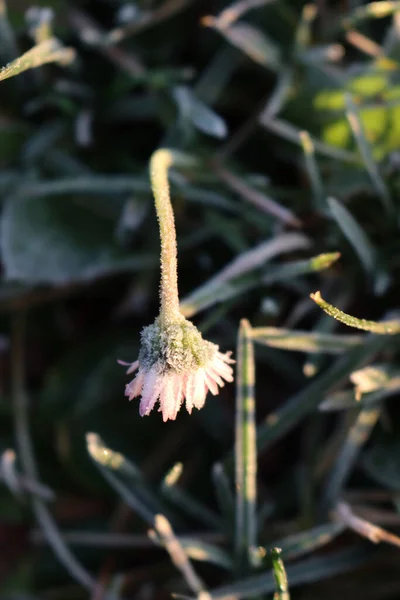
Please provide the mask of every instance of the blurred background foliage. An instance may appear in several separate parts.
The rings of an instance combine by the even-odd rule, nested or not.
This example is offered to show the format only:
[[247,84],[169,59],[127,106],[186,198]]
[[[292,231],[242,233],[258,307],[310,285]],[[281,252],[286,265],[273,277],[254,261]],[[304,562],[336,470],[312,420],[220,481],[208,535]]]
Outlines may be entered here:
[[[394,599],[399,597],[400,451],[397,401],[400,390],[399,338],[356,334],[321,312],[308,295],[318,289],[332,304],[363,318],[379,320],[399,317],[400,272],[400,2],[269,0],[210,1],[206,0],[49,0],[32,4],[27,0],[0,1],[0,130],[1,376],[0,405],[0,598],[15,600],[166,598],[173,592],[181,597],[304,599],[332,598]],[[159,238],[148,178],[149,155],[160,145],[177,149],[189,160],[170,174],[177,228],[182,309],[224,351],[235,348],[239,323],[244,317],[238,340],[238,389],[232,385],[190,417],[182,410],[176,422],[163,424],[157,412],[144,419],[124,397],[125,373],[116,361],[136,359],[141,328],[153,321],[157,312]],[[257,423],[257,507],[250,497],[256,464],[251,451]],[[256,368],[256,404],[250,380]]]

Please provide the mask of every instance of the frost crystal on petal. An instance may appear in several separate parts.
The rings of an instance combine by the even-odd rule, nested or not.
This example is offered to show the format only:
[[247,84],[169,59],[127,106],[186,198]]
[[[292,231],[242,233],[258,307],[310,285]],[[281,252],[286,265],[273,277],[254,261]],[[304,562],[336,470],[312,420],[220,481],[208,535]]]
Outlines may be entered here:
[[149,415],[158,400],[164,421],[174,420],[184,401],[188,412],[192,412],[193,407],[199,409],[203,407],[208,391],[215,395],[219,394],[219,387],[223,387],[225,382],[233,382],[233,370],[231,366],[235,361],[230,358],[231,353],[221,354],[217,345],[203,339],[199,331],[193,324],[183,318],[162,328],[159,318],[151,325],[144,328],[141,335],[141,346],[138,360],[129,365],[128,374],[138,370],[135,377],[126,387],[125,395],[131,400],[136,397],[141,396],[139,412],[141,416]]

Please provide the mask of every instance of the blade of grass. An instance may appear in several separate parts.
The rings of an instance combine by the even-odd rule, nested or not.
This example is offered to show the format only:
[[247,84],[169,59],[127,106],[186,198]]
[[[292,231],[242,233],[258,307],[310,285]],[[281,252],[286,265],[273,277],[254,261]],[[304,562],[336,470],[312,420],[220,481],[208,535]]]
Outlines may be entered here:
[[286,537],[271,544],[273,547],[277,547],[282,550],[282,554],[285,560],[291,560],[312,552],[317,549],[325,546],[342,533],[345,528],[344,524],[336,523],[327,523]]
[[[279,119],[271,119],[263,114],[260,117],[260,124],[266,129],[274,133],[285,140],[289,141],[301,146],[300,134],[301,130],[287,122]],[[354,153],[331,146],[314,138],[311,138],[316,152],[322,155],[349,163],[359,163],[359,159]]]
[[63,65],[68,65],[75,59],[75,51],[71,48],[63,47],[59,41],[55,38],[51,38],[43,41],[27,52],[0,69],[0,81],[17,75],[27,70],[39,67],[47,63],[57,62]]
[[394,207],[388,190],[379,172],[378,166],[374,160],[370,145],[365,135],[358,109],[350,94],[346,94],[345,99],[347,108],[346,113],[351,129],[358,146],[366,169],[370,177],[373,186],[382,202],[383,206],[389,214],[393,214]]
[[339,321],[351,327],[367,331],[381,335],[395,335],[400,333],[400,320],[395,320],[383,322],[378,322],[357,318],[345,313],[322,299],[320,292],[318,291],[310,295],[310,298],[328,314]]
[[364,344],[349,351],[335,362],[327,371],[314,380],[303,390],[293,397],[281,408],[268,416],[265,423],[259,427],[257,433],[258,451],[262,452],[274,442],[279,439],[288,431],[294,427],[309,413],[314,410],[332,388],[337,386],[355,370],[364,364],[375,354],[388,347],[388,340],[383,337],[370,336],[366,339]]
[[239,278],[263,267],[265,263],[281,253],[287,253],[296,250],[308,248],[309,243],[308,238],[298,233],[285,233],[259,245],[241,254],[214,276],[182,301],[180,308],[185,317],[189,317],[219,301],[219,298],[226,298],[227,289],[230,285],[235,284],[235,279]]
[[233,538],[232,532],[234,520],[234,509],[235,503],[231,485],[222,463],[214,463],[212,470],[212,477],[215,491],[219,507],[222,514],[227,534],[232,538]]
[[333,354],[340,353],[353,347],[358,346],[364,342],[365,336],[359,335],[346,335],[330,334],[319,332],[295,331],[281,328],[267,327],[261,328],[252,328],[252,339],[257,343],[264,344],[268,346],[293,351],[323,353],[328,353]]
[[238,194],[244,199],[258,208],[262,211],[275,217],[279,220],[288,225],[295,227],[300,227],[302,222],[288,209],[269,197],[248,185],[245,181],[226,168],[219,166],[213,167],[219,177],[230,189]]
[[159,501],[150,493],[141,486],[136,486],[134,490],[132,485],[128,486],[117,475],[118,471],[122,468],[125,475],[129,474],[130,481],[138,481],[136,472],[127,471],[127,464],[129,464],[122,455],[106,447],[99,436],[94,433],[86,433],[87,450],[97,468],[110,485],[134,512],[139,515],[148,524],[153,526],[156,510],[161,507]]
[[270,266],[263,276],[262,283],[271,285],[286,279],[291,279],[297,276],[310,273],[317,272],[330,268],[330,266],[340,258],[340,252],[336,252],[332,253],[324,253],[305,260],[293,261],[279,265]]
[[352,245],[362,264],[367,274],[371,274],[375,270],[376,262],[375,250],[364,231],[344,205],[340,203],[334,198],[330,197],[328,200],[328,205],[331,213],[347,240]]
[[[186,554],[190,559],[200,562],[206,562],[230,571],[233,569],[233,562],[228,553],[216,546],[201,540],[196,537],[184,536],[178,536],[178,540]],[[159,540],[156,536],[152,536],[153,543],[161,545]]]
[[365,519],[356,516],[349,505],[344,502],[339,502],[334,512],[334,517],[338,522],[342,523],[357,533],[375,543],[385,542],[395,546],[400,547],[400,537],[388,532],[384,529],[371,523]]
[[344,486],[351,471],[354,465],[361,448],[368,439],[379,417],[380,411],[378,408],[367,408],[359,411],[359,413],[350,429],[343,445],[339,452],[334,466],[330,473],[322,494],[321,509],[323,514],[327,514],[337,503]]
[[[370,549],[360,548],[352,548],[322,556],[310,558],[299,562],[294,565],[289,565],[286,570],[288,579],[292,588],[299,585],[328,579],[336,575],[340,575],[367,563],[374,554]],[[233,596],[237,600],[244,598],[249,598],[258,594],[266,593],[272,593],[276,590],[274,575],[270,573],[259,574],[237,582],[233,584],[220,587],[210,591],[210,596],[212,600],[227,600]]]
[[[15,432],[18,449],[25,475],[36,484],[38,479],[38,470],[36,465],[35,454],[31,439],[28,412],[28,399],[25,389],[24,349],[25,329],[25,314],[17,313],[14,317],[12,340],[12,391]],[[73,579],[81,584],[87,590],[92,591],[97,584],[94,578],[78,560],[65,543],[52,516],[45,503],[38,495],[33,495],[32,500],[32,507],[37,521],[56,557]]]
[[[174,565],[178,568],[185,580],[189,588],[196,594],[201,594],[202,600],[207,600],[209,596],[203,583],[191,564],[186,553],[178,539],[175,535],[169,522],[162,514],[156,514],[154,522],[155,531],[158,535],[162,544],[167,551]],[[149,532],[149,536],[153,537],[155,533]]]
[[187,514],[201,521],[206,525],[214,529],[221,530],[222,528],[222,523],[220,517],[196,499],[192,497],[182,489],[178,488],[176,484],[177,480],[177,474],[179,478],[179,465],[182,467],[181,463],[177,463],[167,474],[164,478],[161,485],[161,491],[162,495]]
[[275,548],[271,550],[272,565],[274,577],[275,581],[276,591],[274,595],[274,600],[290,600],[290,596],[288,586],[288,581],[286,572],[285,567],[283,561],[281,557],[281,548]]
[[329,397],[320,404],[319,410],[324,411],[337,411],[346,409],[372,406],[375,404],[400,391],[400,377],[393,377],[380,389],[371,392],[363,393],[361,397],[357,397],[356,391],[346,391],[340,392]]
[[365,20],[370,19],[384,18],[390,16],[400,10],[400,2],[391,0],[382,0],[368,3],[367,5],[357,7],[350,15],[343,18],[341,22],[343,28],[347,29],[355,26]]
[[251,337],[251,327],[247,320],[242,320],[239,329],[237,347],[236,404],[235,443],[235,476],[236,498],[235,549],[236,562],[238,571],[243,573],[250,569],[252,558],[251,549],[256,547],[257,537],[257,525],[256,502],[257,486],[256,482],[257,472],[257,462],[254,388],[255,382],[255,367],[253,343]]
[[315,156],[315,149],[314,144],[310,135],[307,131],[301,131],[299,134],[302,148],[304,153],[306,169],[307,169],[313,194],[314,205],[315,211],[323,213],[326,211],[326,206],[325,195],[322,181]]

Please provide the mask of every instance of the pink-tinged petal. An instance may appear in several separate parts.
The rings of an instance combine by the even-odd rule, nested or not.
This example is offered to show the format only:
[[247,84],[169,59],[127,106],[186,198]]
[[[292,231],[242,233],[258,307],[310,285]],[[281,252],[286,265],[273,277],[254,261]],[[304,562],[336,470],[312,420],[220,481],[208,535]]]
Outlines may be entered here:
[[173,380],[173,376],[169,375],[165,376],[164,383],[160,395],[160,407],[159,409],[162,413],[164,423],[169,419],[174,419],[176,415],[175,406],[175,399],[173,391],[174,384]]
[[180,409],[182,402],[184,398],[184,394],[186,387],[187,374],[181,375],[176,375],[174,379],[174,392],[175,398],[176,414]]
[[187,377],[185,385],[184,395],[186,400],[186,408],[189,414],[191,414],[194,405],[193,401],[196,389],[196,380],[195,373],[190,373]]
[[133,362],[127,371],[127,374],[130,374],[134,372],[138,369],[139,365],[139,361],[138,360],[134,362]]
[[149,414],[153,408],[159,396],[163,386],[164,382],[164,377],[157,372],[156,369],[151,369],[145,376],[145,382],[143,388],[142,396],[139,408],[139,412],[140,416],[144,416]]
[[205,379],[205,370],[201,368],[197,370],[194,374],[194,382],[193,387],[194,391],[192,397],[192,405],[198,409],[201,409],[204,405],[206,398],[208,390]]
[[211,376],[206,371],[205,378],[205,382],[209,389],[212,395],[218,395],[219,391],[218,385],[217,384]]
[[120,360],[117,360],[118,364],[119,364],[122,366],[129,367],[128,371],[127,369],[127,374],[130,374],[137,370],[139,366],[139,362],[138,360],[132,363],[128,363],[124,361]]
[[207,375],[211,377],[220,387],[223,387],[225,384],[223,380],[217,372],[215,368],[214,369],[213,364],[212,364],[207,367],[206,368]]
[[232,380],[233,382],[233,371],[232,367],[227,364],[220,359],[221,358],[216,358],[211,364],[212,368],[222,377],[227,381],[231,382]]
[[134,379],[130,383],[126,385],[125,391],[125,395],[131,400],[136,397],[142,393],[143,384],[144,386],[145,375],[143,371],[139,370]]

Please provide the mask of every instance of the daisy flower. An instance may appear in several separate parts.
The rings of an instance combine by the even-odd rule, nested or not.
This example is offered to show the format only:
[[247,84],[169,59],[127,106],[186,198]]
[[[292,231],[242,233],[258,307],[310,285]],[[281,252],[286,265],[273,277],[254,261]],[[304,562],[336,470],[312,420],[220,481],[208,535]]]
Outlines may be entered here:
[[175,419],[183,403],[190,414],[193,408],[202,409],[209,390],[213,395],[217,395],[226,382],[233,382],[233,374],[231,353],[221,353],[217,345],[203,339],[197,328],[180,313],[177,276],[177,252],[174,219],[170,198],[167,173],[174,156],[169,150],[161,149],[153,154],[150,165],[150,173],[160,230],[161,246],[161,259],[160,314],[152,325],[145,327],[141,334],[141,346],[138,359],[131,364],[119,363],[129,367],[127,373],[136,373],[135,378],[126,386],[125,395],[131,400],[141,395],[139,410],[141,417],[149,414],[158,402],[164,421]]

